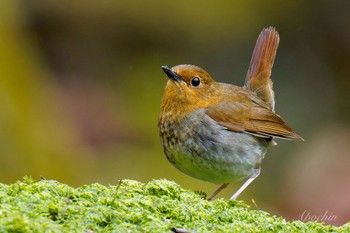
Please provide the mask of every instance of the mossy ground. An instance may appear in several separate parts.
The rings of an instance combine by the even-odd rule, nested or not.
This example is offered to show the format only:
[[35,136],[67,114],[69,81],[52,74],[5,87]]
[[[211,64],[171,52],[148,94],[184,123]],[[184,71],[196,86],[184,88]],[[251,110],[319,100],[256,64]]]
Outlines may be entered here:
[[175,183],[167,180],[154,180],[145,184],[136,181],[124,180],[115,186],[105,186],[98,184],[85,185],[78,188],[73,188],[67,185],[51,180],[42,180],[36,182],[29,178],[10,185],[0,184],[0,232],[171,232],[171,228],[181,228],[191,232],[350,232],[350,224],[339,227],[313,222],[304,223],[299,221],[288,222],[282,218],[272,216],[263,211],[250,209],[247,205],[241,202],[218,199],[209,202],[201,195],[189,190],[185,190]]

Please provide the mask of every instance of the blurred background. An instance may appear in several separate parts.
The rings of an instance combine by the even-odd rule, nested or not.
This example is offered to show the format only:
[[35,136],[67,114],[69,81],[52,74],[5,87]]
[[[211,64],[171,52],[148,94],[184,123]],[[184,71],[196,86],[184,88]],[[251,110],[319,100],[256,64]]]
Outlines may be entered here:
[[[348,12],[350,5],[348,1],[184,1],[70,1],[0,1],[0,182],[7,183],[15,182],[27,174],[38,180],[42,176],[75,186],[96,182],[115,185],[119,179],[134,179],[144,182],[154,179],[164,178],[175,181],[185,188],[210,193],[218,186],[188,177],[177,170],[166,160],[159,142],[157,125],[160,103],[166,78],[159,66],[189,63],[203,67],[218,81],[242,85],[257,37],[264,27],[275,26],[280,33],[281,41],[272,75],[276,97],[276,110],[294,130],[305,138],[305,143],[278,141],[279,146],[271,148],[264,161],[260,177],[239,197],[252,206],[289,219],[308,220],[306,215],[332,217],[324,220],[329,224],[340,225],[350,220],[350,124],[350,16]],[[232,184],[219,197],[229,198],[241,184]]]

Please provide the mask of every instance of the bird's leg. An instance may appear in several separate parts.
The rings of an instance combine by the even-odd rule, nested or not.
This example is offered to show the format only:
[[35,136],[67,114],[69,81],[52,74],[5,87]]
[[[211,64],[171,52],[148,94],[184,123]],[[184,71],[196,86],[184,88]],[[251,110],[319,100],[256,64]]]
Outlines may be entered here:
[[229,199],[231,200],[235,200],[244,190],[256,177],[252,177],[250,178],[240,187],[238,191],[236,191],[236,193]]
[[229,199],[231,200],[235,200],[245,189],[245,188],[259,176],[260,172],[260,167],[259,169],[255,169],[255,171],[252,177],[251,177],[240,187],[238,191],[235,192],[237,193],[233,193],[235,194]]
[[227,187],[229,183],[225,183],[223,184],[217,189],[209,196],[208,200],[212,200],[220,191]]

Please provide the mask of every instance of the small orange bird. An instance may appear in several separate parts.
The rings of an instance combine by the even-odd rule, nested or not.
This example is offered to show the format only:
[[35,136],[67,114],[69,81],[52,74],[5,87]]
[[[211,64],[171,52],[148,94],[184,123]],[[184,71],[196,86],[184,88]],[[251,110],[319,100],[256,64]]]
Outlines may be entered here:
[[211,199],[230,183],[236,182],[247,179],[240,189],[229,199],[235,200],[243,190],[260,174],[261,164],[268,147],[276,144],[272,139],[277,138],[304,141],[301,137],[288,127],[281,117],[274,112],[275,99],[270,77],[279,41],[279,35],[272,26],[263,30],[257,40],[245,81],[244,87],[240,87],[214,81],[206,71],[199,67],[192,65],[178,65],[171,68],[165,66],[161,67],[169,78],[165,88],[158,125],[162,145],[167,158],[176,168],[189,175],[196,178],[218,184],[223,184],[208,198]]

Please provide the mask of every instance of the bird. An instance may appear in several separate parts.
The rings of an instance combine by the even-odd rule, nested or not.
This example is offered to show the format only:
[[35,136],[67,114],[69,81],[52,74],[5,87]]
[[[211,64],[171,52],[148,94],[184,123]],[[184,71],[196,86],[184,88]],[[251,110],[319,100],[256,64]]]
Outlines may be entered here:
[[275,100],[272,81],[270,77],[279,42],[279,35],[274,27],[263,28],[257,40],[243,87],[215,81],[205,70],[197,66],[188,64],[177,65],[171,68],[167,66],[161,66],[168,79],[164,90],[158,123],[158,129],[161,143],[167,159],[179,170],[192,177],[220,185],[216,191],[212,193],[208,199],[212,199],[229,184],[245,180],[242,186],[231,196],[230,200],[235,200],[251,182],[255,180],[260,174],[262,161],[269,147],[276,145],[275,138],[290,140],[303,141],[305,140],[292,130],[279,115],[275,113]]

